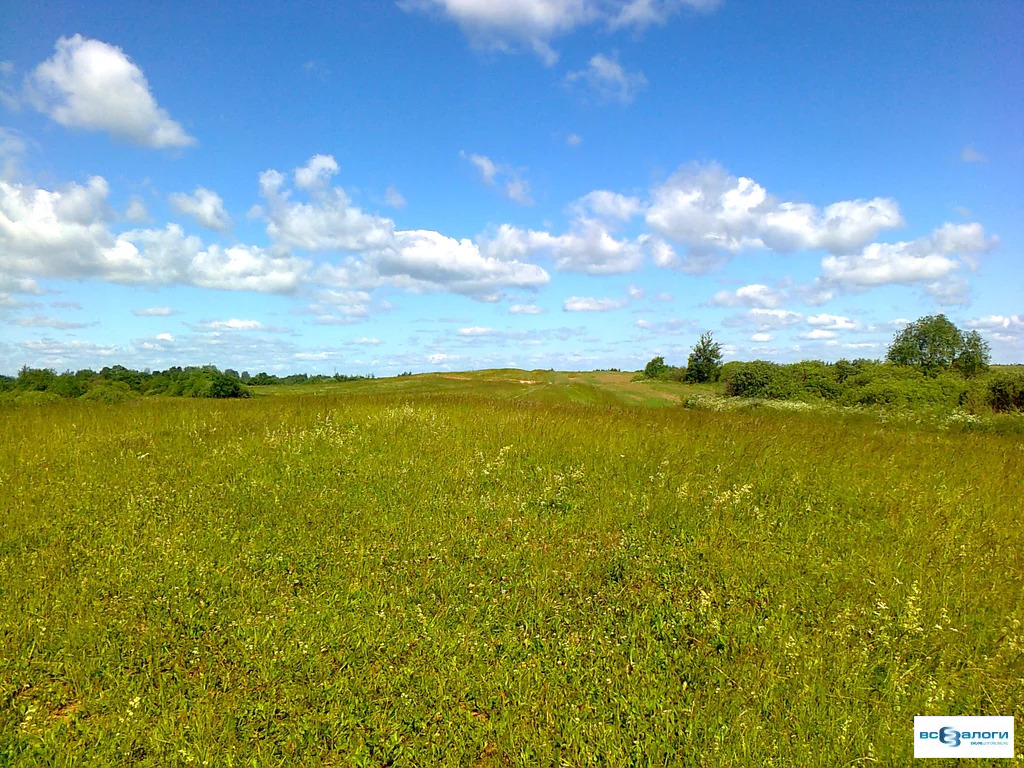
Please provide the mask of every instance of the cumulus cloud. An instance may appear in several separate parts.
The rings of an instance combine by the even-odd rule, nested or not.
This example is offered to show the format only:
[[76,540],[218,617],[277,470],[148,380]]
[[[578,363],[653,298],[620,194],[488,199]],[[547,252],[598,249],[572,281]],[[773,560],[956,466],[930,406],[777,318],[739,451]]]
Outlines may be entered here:
[[334,175],[338,174],[340,169],[333,155],[316,154],[303,166],[296,169],[293,176],[295,186],[300,189],[311,191],[323,188]]
[[632,72],[625,69],[618,60],[617,56],[609,56],[602,54],[595,54],[589,61],[586,68],[568,73],[565,78],[567,85],[584,88],[602,102],[616,102],[627,104],[633,101],[637,93],[647,85],[647,79],[641,71]]
[[747,248],[765,248],[781,252],[822,248],[837,254],[851,252],[871,241],[882,230],[902,226],[904,221],[896,202],[888,197],[836,202],[820,210],[811,204],[779,201],[752,179],[732,176],[715,164],[681,170],[652,190],[652,199],[646,213],[646,222],[659,235],[687,246],[692,253],[734,253]]
[[318,179],[322,180],[327,159],[333,162],[333,157],[319,155],[295,173],[302,180],[303,188],[312,194],[309,203],[291,201],[290,190],[284,188],[285,176],[274,169],[260,174],[260,189],[266,201],[264,213],[268,220],[267,231],[272,240],[287,247],[316,251],[359,251],[387,246],[390,242],[395,227],[392,220],[366,213],[353,204],[345,190],[340,187],[322,188]]
[[859,324],[847,317],[829,314],[818,314],[807,317],[807,323],[813,327],[834,330],[853,330],[859,328]]
[[739,288],[734,291],[721,291],[715,294],[708,303],[713,306],[739,306],[769,308],[776,308],[782,305],[786,299],[786,293],[761,284],[751,284]]
[[972,319],[968,321],[967,326],[972,329],[984,332],[985,336],[1000,344],[1010,345],[1016,350],[1024,346],[1024,315],[1001,315],[995,314]]
[[394,283],[413,291],[444,289],[479,298],[489,298],[500,288],[538,288],[550,282],[549,274],[539,266],[516,260],[503,260],[483,255],[477,245],[467,239],[457,240],[431,230],[411,230],[395,232],[395,247],[382,251],[374,257],[375,266],[380,274],[390,278]]
[[169,196],[169,201],[172,207],[178,212],[191,217],[202,226],[212,230],[225,231],[229,230],[232,225],[231,219],[226,210],[222,199],[217,193],[201,186],[196,188],[193,194],[176,193]]
[[53,56],[37,66],[27,79],[27,96],[31,104],[57,122],[68,127],[102,131],[138,144],[159,148],[189,146],[197,142],[157,104],[142,70],[119,48],[100,41],[75,35],[58,39]]
[[752,334],[749,338],[750,341],[756,343],[767,343],[773,341],[774,337],[772,333],[760,332]]
[[485,238],[481,245],[483,251],[499,259],[524,258],[541,253],[547,253],[553,258],[556,268],[560,271],[594,274],[620,274],[634,271],[641,266],[643,259],[643,249],[640,241],[615,238],[603,223],[593,219],[580,219],[575,222],[569,232],[557,236],[545,231],[525,230],[503,224],[492,236]]
[[610,29],[626,28],[642,29],[653,24],[663,24],[668,18],[682,9],[712,10],[719,0],[503,0],[497,3],[490,0],[404,0],[399,5],[406,10],[440,14],[456,22],[474,46],[487,50],[509,52],[524,49],[532,50],[547,66],[557,63],[558,55],[551,46],[551,41],[582,26],[600,24]]
[[999,239],[987,237],[980,223],[946,224],[924,237],[911,241],[902,241],[895,243],[872,243],[858,253],[839,256],[829,256],[822,260],[821,284],[842,290],[859,291],[883,285],[923,285],[926,292],[941,301],[956,303],[962,302],[966,282],[959,273],[963,267],[975,268],[978,256],[994,248]]
[[206,248],[198,237],[186,236],[179,225],[171,224],[162,229],[134,229],[114,235],[108,227],[112,215],[107,200],[109,189],[105,179],[95,176],[84,185],[69,184],[52,191],[29,186],[0,182],[0,272],[26,278],[47,277],[68,279],[89,278],[128,284],[163,284],[176,283],[223,289],[287,292],[296,288],[310,264],[284,251],[241,245],[226,247],[211,245]]
[[805,332],[798,335],[798,338],[806,340],[823,340],[834,339],[839,335],[834,331],[817,328],[810,331]]
[[475,337],[488,336],[494,334],[494,329],[486,327],[473,326],[475,327],[471,327],[461,328],[457,330],[458,335],[465,337]]
[[170,307],[161,306],[152,307],[132,310],[133,315],[141,317],[166,317],[176,314],[176,311]]
[[584,297],[570,297],[563,302],[563,311],[572,312],[604,312],[622,308],[627,304],[627,299],[604,299]]
[[625,195],[606,190],[594,190],[573,203],[569,208],[578,216],[583,217],[590,215],[603,219],[622,222],[628,221],[642,212],[644,208],[642,201],[638,197]]

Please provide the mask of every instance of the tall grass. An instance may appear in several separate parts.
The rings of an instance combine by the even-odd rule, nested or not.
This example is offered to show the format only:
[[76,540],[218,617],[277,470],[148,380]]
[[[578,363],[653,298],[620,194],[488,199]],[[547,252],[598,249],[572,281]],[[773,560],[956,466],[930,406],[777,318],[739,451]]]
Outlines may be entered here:
[[1024,714],[1024,563],[1021,555],[1024,442],[995,434],[945,434],[771,411],[727,412],[513,401],[451,392],[380,394],[364,389],[343,395],[261,397],[248,401],[143,400],[112,406],[76,402],[0,412],[0,765],[801,765],[906,764],[911,758],[914,714]]

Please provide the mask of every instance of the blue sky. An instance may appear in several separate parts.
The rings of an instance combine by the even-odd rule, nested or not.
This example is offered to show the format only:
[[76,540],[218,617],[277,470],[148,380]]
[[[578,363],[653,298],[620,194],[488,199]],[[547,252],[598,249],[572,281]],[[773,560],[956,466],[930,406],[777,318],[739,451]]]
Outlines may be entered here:
[[7,2],[0,14],[0,373],[25,365],[73,369],[119,363],[139,368],[208,363],[250,371],[377,373],[511,366],[530,368],[638,368],[657,353],[680,365],[701,331],[712,329],[732,360],[878,357],[905,320],[940,311],[989,339],[996,362],[1024,361],[1024,6],[1018,2],[849,3],[674,0],[406,0],[398,2],[144,4]]

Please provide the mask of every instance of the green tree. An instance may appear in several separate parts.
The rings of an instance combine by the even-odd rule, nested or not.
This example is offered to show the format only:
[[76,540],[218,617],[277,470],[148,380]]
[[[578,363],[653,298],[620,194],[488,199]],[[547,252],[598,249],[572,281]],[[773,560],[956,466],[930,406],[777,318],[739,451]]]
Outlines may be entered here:
[[988,369],[990,357],[990,346],[980,335],[977,331],[971,331],[963,336],[963,341],[960,352],[954,362],[954,367],[965,376],[971,376],[981,373]]
[[710,331],[702,334],[698,342],[694,347],[688,359],[686,377],[686,381],[698,383],[713,381],[718,381],[721,375],[722,367],[722,359],[721,344],[713,339],[713,335]]
[[664,360],[664,356],[657,356],[648,362],[644,370],[644,378],[657,378],[667,372],[668,368]]
[[973,375],[987,369],[989,362],[989,346],[976,331],[965,334],[943,314],[923,317],[908,325],[896,335],[888,350],[886,358],[887,362],[919,368],[926,373],[934,375],[942,371],[956,370],[966,375]]

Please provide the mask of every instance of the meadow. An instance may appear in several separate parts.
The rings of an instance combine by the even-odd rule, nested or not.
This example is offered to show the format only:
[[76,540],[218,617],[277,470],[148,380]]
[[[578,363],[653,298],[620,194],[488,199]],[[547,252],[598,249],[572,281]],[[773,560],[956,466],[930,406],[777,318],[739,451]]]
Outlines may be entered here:
[[1019,434],[947,430],[861,414],[760,408],[681,407],[708,390],[671,383],[634,381],[630,374],[499,371],[265,388],[246,401],[145,397],[118,404],[73,401],[0,409],[0,762],[13,766],[141,765],[145,766],[900,765],[911,762],[913,715],[1024,715],[1024,442]]

